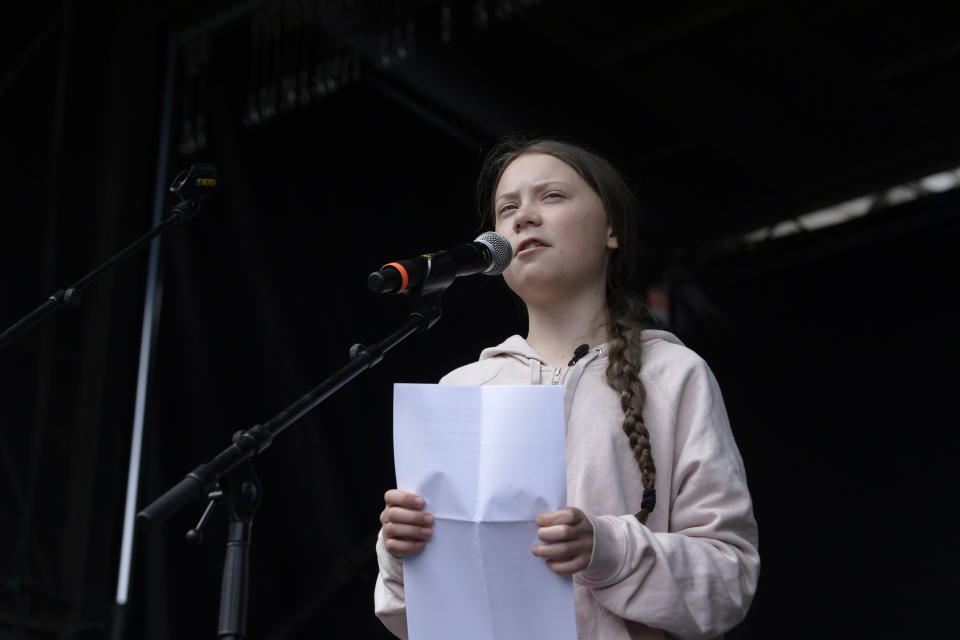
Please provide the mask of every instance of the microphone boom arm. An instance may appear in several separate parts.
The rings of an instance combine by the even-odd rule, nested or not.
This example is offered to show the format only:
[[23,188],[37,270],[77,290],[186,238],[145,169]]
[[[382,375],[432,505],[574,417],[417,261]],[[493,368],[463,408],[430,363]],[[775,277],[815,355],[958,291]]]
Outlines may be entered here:
[[156,499],[138,514],[137,521],[141,528],[147,529],[162,522],[191,502],[207,494],[222,476],[240,464],[265,450],[271,443],[273,438],[361,373],[382,361],[384,355],[401,342],[415,333],[426,331],[438,321],[442,313],[440,303],[441,291],[418,298],[419,306],[401,327],[373,346],[355,345],[350,349],[350,361],[283,411],[267,422],[236,433],[233,438],[233,443],[208,462],[199,466],[188,474],[176,485]]
[[0,334],[0,350],[48,316],[69,305],[76,307],[80,305],[82,291],[114,267],[128,258],[153,239],[179,223],[191,220],[199,211],[200,203],[211,194],[218,181],[218,174],[214,166],[200,164],[180,173],[169,189],[181,198],[181,202],[174,206],[169,217],[113,256],[68,288],[56,291],[35,309]]

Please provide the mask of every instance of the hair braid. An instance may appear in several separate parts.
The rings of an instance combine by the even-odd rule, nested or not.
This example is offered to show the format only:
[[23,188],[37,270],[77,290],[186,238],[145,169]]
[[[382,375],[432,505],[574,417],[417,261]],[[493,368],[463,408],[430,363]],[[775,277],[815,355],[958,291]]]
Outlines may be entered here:
[[643,410],[646,395],[644,386],[640,378],[642,359],[641,335],[644,328],[657,325],[644,305],[634,294],[622,291],[613,293],[609,302],[608,334],[609,338],[609,364],[606,371],[607,383],[619,393],[624,416],[623,428],[639,466],[644,490],[641,502],[641,509],[634,515],[644,524],[656,505],[655,478],[656,470],[652,453],[649,433],[643,419]]

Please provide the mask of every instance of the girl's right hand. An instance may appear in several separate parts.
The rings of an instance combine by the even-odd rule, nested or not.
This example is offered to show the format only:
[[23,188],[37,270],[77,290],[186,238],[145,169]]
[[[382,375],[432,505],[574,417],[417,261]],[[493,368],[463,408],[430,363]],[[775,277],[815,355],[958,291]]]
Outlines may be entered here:
[[434,518],[431,514],[422,511],[425,501],[421,496],[392,489],[385,493],[385,508],[381,514],[380,521],[383,527],[383,537],[386,550],[395,557],[401,559],[408,553],[421,551],[432,535]]

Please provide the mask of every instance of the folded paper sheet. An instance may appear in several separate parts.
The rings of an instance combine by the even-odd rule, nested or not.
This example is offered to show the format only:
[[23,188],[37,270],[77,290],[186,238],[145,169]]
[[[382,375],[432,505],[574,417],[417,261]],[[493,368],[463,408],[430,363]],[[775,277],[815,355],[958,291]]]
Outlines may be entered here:
[[572,579],[552,573],[543,560],[532,555],[531,548],[537,543],[535,515],[565,506],[565,454],[562,386],[476,386],[397,384],[394,390],[394,442],[398,489],[422,495],[436,520],[433,537],[421,553],[408,556],[403,563],[408,629],[412,640],[576,640]]

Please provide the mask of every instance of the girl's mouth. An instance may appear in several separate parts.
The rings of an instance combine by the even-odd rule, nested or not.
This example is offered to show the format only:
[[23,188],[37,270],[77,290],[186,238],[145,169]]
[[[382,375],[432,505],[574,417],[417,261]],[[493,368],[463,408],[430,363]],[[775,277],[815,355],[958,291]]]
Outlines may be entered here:
[[538,250],[548,247],[548,245],[537,239],[533,238],[528,238],[519,244],[517,248],[516,257],[532,254]]

